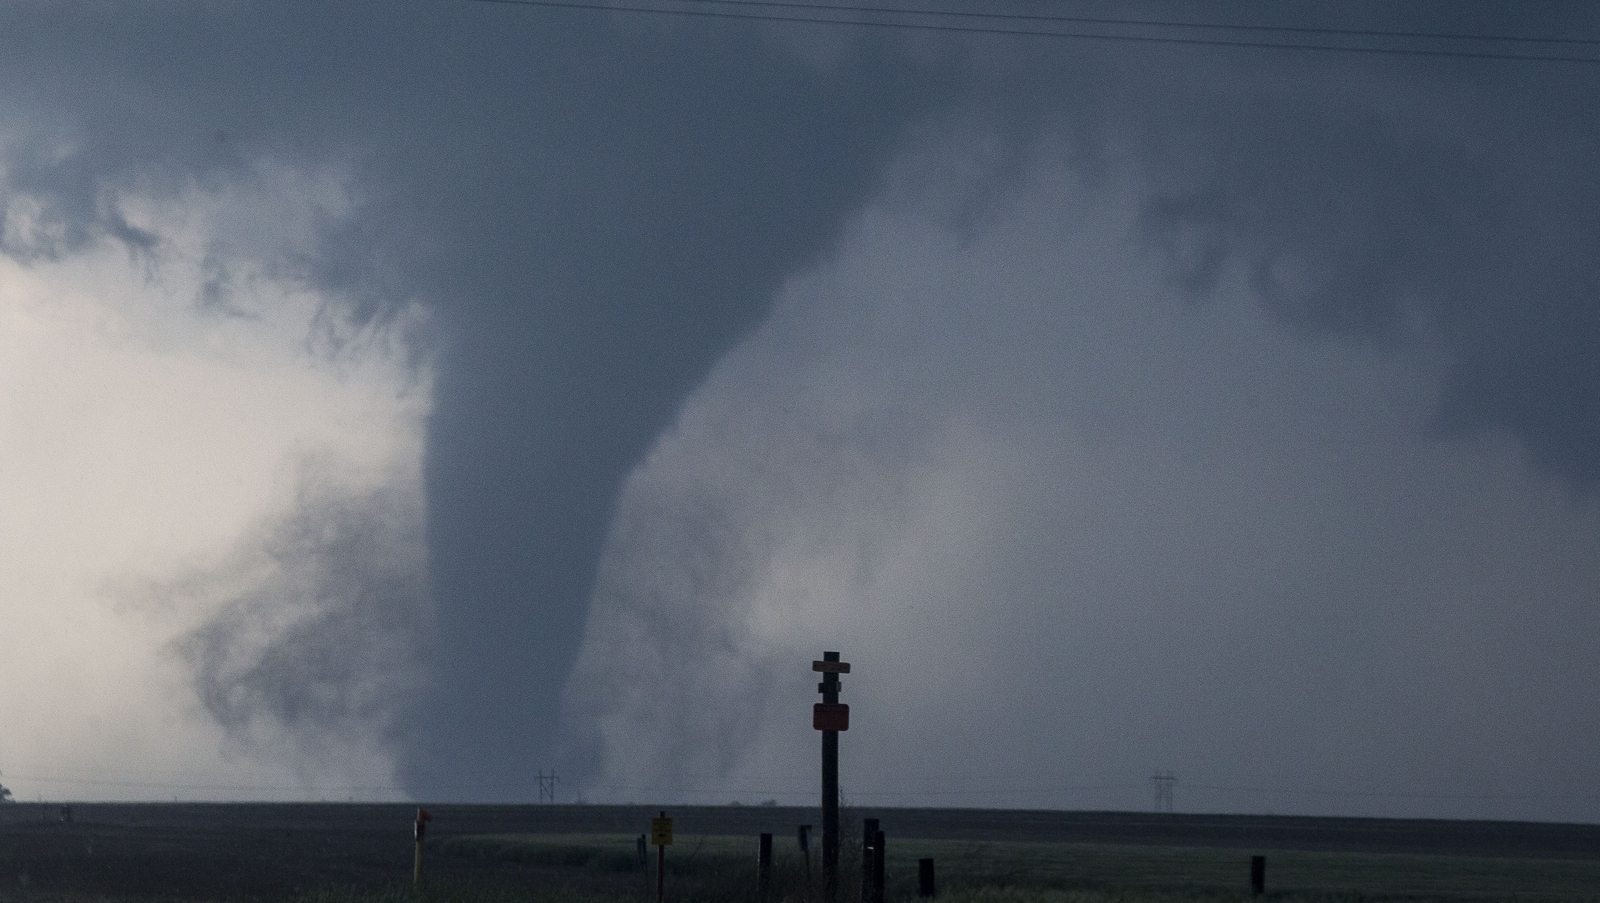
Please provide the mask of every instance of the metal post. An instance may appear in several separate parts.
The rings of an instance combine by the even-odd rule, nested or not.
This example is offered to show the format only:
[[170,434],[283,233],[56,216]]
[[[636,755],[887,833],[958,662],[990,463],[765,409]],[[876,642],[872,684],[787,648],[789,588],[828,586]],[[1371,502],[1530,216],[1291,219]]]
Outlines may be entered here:
[[[838,729],[822,729],[822,777],[821,798],[823,843],[824,903],[833,903],[837,900],[839,839]],[[825,651],[822,661],[813,663],[813,669],[823,673],[823,679],[818,687],[826,706],[837,706],[840,688],[839,673],[848,672],[848,665],[841,662],[838,651]],[[817,722],[818,714],[814,712],[814,727],[823,728]]]
[[770,898],[772,863],[772,833],[761,833],[759,837],[758,866],[758,899],[764,903]]
[[[822,739],[822,787],[823,879],[825,903],[835,903],[837,896],[839,844],[838,777],[838,733],[831,731],[824,731]],[[837,700],[837,690],[830,694],[833,700]]]

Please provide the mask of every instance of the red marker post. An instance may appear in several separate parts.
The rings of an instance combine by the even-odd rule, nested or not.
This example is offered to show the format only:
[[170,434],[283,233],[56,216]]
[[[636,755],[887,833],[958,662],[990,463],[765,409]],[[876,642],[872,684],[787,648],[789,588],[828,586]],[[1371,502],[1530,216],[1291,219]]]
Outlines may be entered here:
[[432,816],[424,809],[418,807],[414,828],[415,847],[414,870],[414,885],[421,885],[423,878],[423,852],[426,829],[426,823],[432,820]]

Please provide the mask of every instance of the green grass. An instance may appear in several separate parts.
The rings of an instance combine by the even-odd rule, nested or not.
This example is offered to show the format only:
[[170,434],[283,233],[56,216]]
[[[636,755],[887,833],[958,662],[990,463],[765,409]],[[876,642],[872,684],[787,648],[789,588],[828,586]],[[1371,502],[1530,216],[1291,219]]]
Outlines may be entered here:
[[588,870],[607,873],[622,873],[639,870],[634,836],[627,835],[477,835],[444,839],[429,846],[440,855],[471,859],[483,859],[556,868]]
[[[1247,898],[1250,851],[1224,849],[999,842],[889,840],[889,899],[906,903],[916,900],[917,859],[935,858],[942,903],[1238,903]],[[1600,900],[1600,861],[1511,859],[1355,853],[1262,851],[1267,857],[1267,903],[1414,901],[1561,903]],[[651,847],[647,866],[638,862],[634,836],[485,835],[450,838],[437,844],[437,855],[526,864],[571,877],[539,888],[497,891],[487,887],[433,889],[437,901],[505,899],[579,903],[602,900],[634,903],[654,897],[655,850]],[[728,903],[755,899],[755,837],[681,836],[667,854],[667,896],[676,903]],[[814,884],[810,893],[798,850],[780,842],[775,853],[774,896],[796,903],[816,898]],[[841,863],[840,903],[855,901],[859,895],[859,859],[846,855]],[[315,897],[315,903],[354,902],[400,897]],[[819,852],[813,850],[813,882],[819,881]]]
[[[1141,847],[1051,844],[906,841],[891,850],[890,872],[913,874],[917,857],[935,857],[942,882],[953,889],[1008,888],[1031,890],[1082,890],[1237,895],[1247,888],[1250,851],[1209,848]],[[1600,900],[1600,862],[1262,850],[1267,857],[1267,886],[1271,897],[1335,895],[1376,899],[1437,899]]]

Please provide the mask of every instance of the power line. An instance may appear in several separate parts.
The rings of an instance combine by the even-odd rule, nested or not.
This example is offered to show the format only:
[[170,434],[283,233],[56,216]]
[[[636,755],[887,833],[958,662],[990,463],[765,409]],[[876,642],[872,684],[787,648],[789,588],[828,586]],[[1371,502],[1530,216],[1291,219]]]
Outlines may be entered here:
[[1470,801],[1500,800],[1507,801],[1536,800],[1542,801],[1561,800],[1600,800],[1600,793],[1527,794],[1451,793],[1363,790],[1343,790],[1265,787],[1249,787],[1201,784],[1185,784],[1190,788],[1231,793],[1329,797],[1399,799],[1455,800]]
[[1600,46],[1600,39],[1497,35],[1492,34],[1336,28],[1327,27],[1213,23],[1170,20],[1138,19],[939,10],[926,8],[861,6],[846,4],[795,2],[791,0],[676,0],[682,3],[734,6],[821,10],[906,16],[910,15],[975,20],[1081,24],[1124,27],[1153,27],[1213,31],[1236,31],[1287,34],[1307,34],[1346,37],[1373,37],[1415,40],[1440,40],[1590,46]]
[[295,785],[239,784],[206,784],[116,779],[80,778],[10,774],[8,779],[50,784],[119,787],[172,790],[224,790],[257,791],[345,793],[403,792],[403,788],[388,786],[358,786],[324,787]]
[[[718,19],[942,32],[1224,48],[1289,50],[1296,51],[1530,62],[1600,64],[1600,57],[1495,52],[1486,50],[1367,46],[1138,34],[1112,34],[1097,32],[1031,29],[951,23],[939,23],[789,15],[728,10],[690,9],[563,0],[465,0],[485,4],[552,9]],[[758,0],[742,0],[752,6],[814,9],[827,14],[844,8],[805,3],[771,3]],[[1462,35],[1455,40],[1491,40],[1540,42],[1547,39]],[[1575,39],[1548,39],[1555,43],[1597,43]],[[1406,37],[1406,32],[1381,32],[1383,36]],[[1294,29],[1305,33],[1321,33],[1310,29]],[[1415,33],[1419,36],[1445,37],[1428,33]],[[883,15],[869,12],[877,8],[863,8],[859,11]],[[1186,27],[1207,27],[1192,22]],[[705,2],[733,2],[729,0],[705,0]],[[944,13],[919,13],[936,16]]]
[[319,793],[404,793],[404,788],[384,786],[359,786],[327,787],[292,785],[242,784],[206,784],[50,777],[12,775],[11,779],[38,783],[171,790],[237,791]]
[[[1191,789],[1226,793],[1353,798],[1483,801],[1566,800],[1600,800],[1600,793],[1527,794],[1507,793],[1453,793],[1242,786],[1184,782]],[[218,784],[7,774],[9,780],[53,784],[169,790],[343,794],[359,793],[407,795],[408,788],[383,785],[355,786],[320,786],[256,784]],[[933,790],[851,790],[849,796],[860,798],[961,797],[1136,790],[1142,785],[1134,783],[1104,783]],[[591,790],[722,796],[730,794],[773,796],[812,793],[812,788],[689,787],[657,785],[594,784]],[[464,785],[476,790],[521,788],[521,784],[484,782]],[[541,775],[549,781],[550,798],[553,802],[554,773]],[[1176,782],[1168,772],[1157,776]]]

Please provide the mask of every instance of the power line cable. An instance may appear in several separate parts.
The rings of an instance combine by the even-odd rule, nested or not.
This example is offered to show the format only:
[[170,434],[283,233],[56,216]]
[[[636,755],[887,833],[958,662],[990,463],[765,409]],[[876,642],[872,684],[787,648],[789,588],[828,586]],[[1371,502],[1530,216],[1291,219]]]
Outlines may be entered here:
[[[55,784],[170,790],[306,793],[384,793],[404,795],[409,792],[406,788],[385,785],[318,786],[259,784],[220,784],[8,774],[8,780]],[[1307,788],[1261,787],[1184,782],[1185,787],[1195,790],[1248,794],[1295,795],[1325,797],[1460,800],[1541,800],[1600,799],[1600,793],[1527,794],[1507,793],[1444,793],[1348,789],[1344,790]],[[1107,783],[944,790],[852,790],[850,796],[898,798],[1034,794],[1052,794],[1091,791],[1140,790],[1141,783]],[[589,789],[609,792],[622,791],[720,796],[730,794],[774,796],[812,793],[813,788],[692,787],[653,785],[597,784]],[[455,786],[476,790],[523,789],[526,782],[469,782]]]
[[75,778],[17,775],[12,774],[8,779],[39,783],[172,790],[255,791],[318,793],[403,793],[403,788],[384,786],[354,786],[332,787],[290,785],[246,784],[207,784],[109,779]]
[[677,0],[676,2],[715,5],[837,11],[892,15],[940,17],[975,20],[1081,24],[1127,27],[1154,27],[1214,31],[1239,31],[1263,33],[1324,35],[1328,36],[1397,38],[1402,39],[1521,43],[1584,46],[1600,46],[1600,39],[1497,35],[1492,34],[1337,28],[1327,27],[1213,23],[1187,21],[1096,17],[939,10],[926,8],[862,6],[847,4],[795,2],[791,0]]
[[[1143,34],[1113,34],[1079,31],[1043,30],[960,24],[837,18],[759,13],[730,10],[689,9],[589,2],[578,0],[465,0],[469,2],[509,6],[732,20],[763,21],[793,24],[835,25],[851,27],[1015,36],[1222,48],[1291,50],[1296,51],[1530,62],[1600,64],[1600,57],[1571,56],[1430,48],[1385,47],[1170,36]],[[803,3],[792,5],[829,12],[828,8]]]
[[1234,793],[1334,797],[1458,800],[1472,801],[1491,800],[1569,800],[1573,799],[1600,800],[1600,794],[1568,793],[1559,794],[1451,793],[1363,790],[1342,790],[1291,788],[1247,787],[1186,783],[1187,788]]

